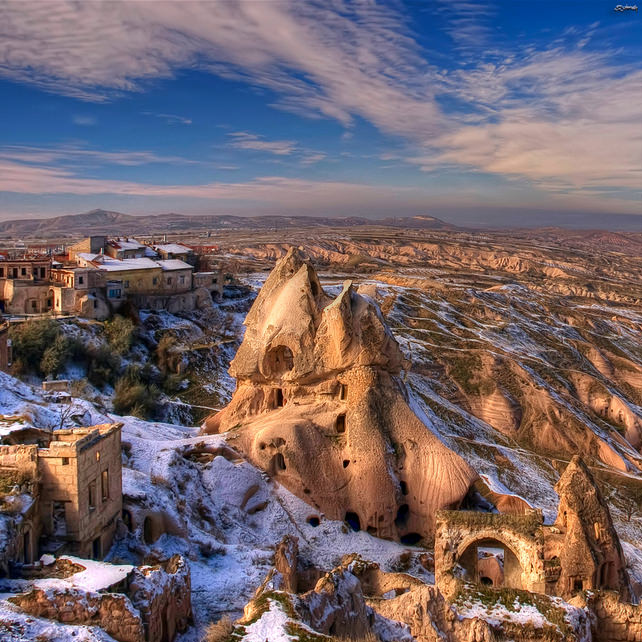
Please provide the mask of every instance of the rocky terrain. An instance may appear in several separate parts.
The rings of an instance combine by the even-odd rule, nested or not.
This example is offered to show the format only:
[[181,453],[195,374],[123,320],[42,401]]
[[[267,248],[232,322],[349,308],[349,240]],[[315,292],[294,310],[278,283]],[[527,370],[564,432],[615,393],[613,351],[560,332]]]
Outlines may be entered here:
[[[642,262],[639,236],[551,231],[500,234],[351,228],[332,232],[293,231],[291,238],[312,261],[308,263],[272,232],[232,233],[218,240],[228,260],[239,266],[237,278],[258,291],[238,352],[219,350],[213,359],[190,322],[181,321],[173,333],[191,380],[212,388],[227,407],[207,420],[203,429],[120,417],[89,401],[77,400],[79,416],[67,418],[80,424],[123,421],[124,501],[133,515],[156,515],[158,527],[150,538],[141,526],[123,533],[107,559],[123,565],[184,554],[191,570],[195,627],[178,638],[184,642],[200,639],[209,623],[229,615],[218,627],[228,641],[265,642],[370,639],[392,642],[527,640],[620,642],[642,634],[639,608],[618,600],[642,595]],[[450,582],[457,574],[433,575],[444,556],[438,546],[467,524],[443,509],[470,509],[511,533],[527,576],[527,541],[543,546],[546,580],[561,586],[552,596],[507,584],[503,590]],[[100,628],[66,625],[26,616],[1,599],[2,633],[7,639],[110,640]],[[59,413],[39,392],[6,376],[1,382],[0,413],[24,423],[57,426]],[[568,591],[587,559],[599,567],[600,582],[616,592]],[[489,549],[482,567],[491,582],[510,580],[510,568]],[[174,320],[145,318],[148,333]],[[254,298],[241,299],[233,314],[242,317]]]

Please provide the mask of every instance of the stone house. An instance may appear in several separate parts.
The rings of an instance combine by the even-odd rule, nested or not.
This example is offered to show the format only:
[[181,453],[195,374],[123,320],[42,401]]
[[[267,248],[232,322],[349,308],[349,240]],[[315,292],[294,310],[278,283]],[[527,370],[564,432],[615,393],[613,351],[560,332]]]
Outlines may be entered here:
[[96,268],[90,267],[76,267],[71,266],[53,268],[51,291],[54,312],[60,314],[77,314],[85,318],[98,319],[106,319],[110,313],[110,306],[107,299],[106,292],[107,284],[106,273]]
[[14,563],[31,563],[38,557],[38,540],[40,533],[39,494],[37,453],[38,445],[26,445],[8,446],[0,445],[0,576],[8,576]]
[[104,252],[107,256],[121,260],[128,259],[144,258],[146,255],[147,247],[134,239],[128,238],[121,239],[109,240],[104,244]]
[[107,242],[107,236],[91,236],[67,248],[69,260],[74,261],[78,253],[93,254],[99,254],[103,253]]
[[36,257],[10,260],[6,259],[0,261],[0,310],[12,314],[37,314],[50,311],[53,304],[48,287],[51,269],[51,259],[47,257]]
[[222,271],[218,270],[219,271],[201,272],[195,272],[193,275],[193,285],[194,289],[203,288],[210,292],[213,298],[214,299],[219,300],[223,297],[224,275]]
[[180,244],[172,243],[167,244],[155,245],[154,248],[162,260],[178,259],[187,263],[194,267],[196,265],[197,257],[194,251],[190,248]]
[[163,272],[162,276],[161,289],[164,293],[184,293],[192,290],[192,283],[193,267],[184,261],[176,259],[158,260],[157,262]]
[[120,435],[121,424],[113,424],[82,428],[56,431],[52,433],[48,448],[38,448],[38,468],[41,479],[40,510],[43,536],[49,540],[49,548],[53,550],[64,550],[79,556],[101,559],[111,546],[117,523],[122,511],[122,473]]

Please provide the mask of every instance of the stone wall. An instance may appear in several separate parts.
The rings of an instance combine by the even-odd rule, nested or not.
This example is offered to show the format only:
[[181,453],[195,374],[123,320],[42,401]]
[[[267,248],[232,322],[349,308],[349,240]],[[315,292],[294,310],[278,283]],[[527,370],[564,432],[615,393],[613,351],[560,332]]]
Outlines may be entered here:
[[611,591],[596,591],[588,594],[587,605],[594,614],[594,619],[592,629],[593,638],[594,642],[642,642],[642,606],[620,602],[617,592]]
[[172,642],[177,632],[183,633],[192,621],[191,598],[191,582],[189,568],[182,556],[174,555],[167,563],[164,568],[160,566],[147,566],[134,569],[130,578],[129,594],[133,604],[140,611],[145,633],[145,639],[151,642]]
[[67,588],[60,590],[52,589],[48,590],[34,589],[29,592],[8,599],[30,615],[56,620],[68,624],[82,624],[99,626],[119,642],[145,642],[144,631],[141,619],[128,597],[120,594],[86,592],[79,589]]
[[468,511],[439,511],[437,515],[437,526],[435,540],[435,581],[444,595],[449,596],[456,592],[458,583],[454,575],[455,568],[460,564],[468,571],[467,581],[473,582],[477,581],[477,560],[471,558],[471,549],[476,556],[475,546],[490,547],[494,544],[503,548],[508,561],[517,563],[505,568],[511,587],[544,593],[546,586],[546,575],[544,566],[543,535],[541,528],[543,521],[541,511],[531,511],[522,515],[483,513]]
[[191,585],[189,568],[182,556],[174,555],[165,566],[147,566],[134,568],[125,580],[128,585],[127,594],[86,591],[72,587],[40,589],[35,588],[28,592],[8,599],[28,614],[59,621],[68,624],[82,624],[99,626],[119,642],[172,642],[177,634],[185,631],[192,621],[191,600]]

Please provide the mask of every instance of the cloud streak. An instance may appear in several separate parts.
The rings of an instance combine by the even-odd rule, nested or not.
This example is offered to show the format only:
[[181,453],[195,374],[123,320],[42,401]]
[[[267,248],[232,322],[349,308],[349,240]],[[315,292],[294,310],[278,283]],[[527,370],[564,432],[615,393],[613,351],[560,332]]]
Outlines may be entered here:
[[[488,22],[493,12],[485,5],[467,0],[455,11],[442,7],[436,14],[447,17],[449,33],[468,63],[442,70],[413,37],[404,15],[391,4],[383,6],[364,1],[322,0],[267,2],[75,2],[68,0],[13,2],[0,3],[0,76],[87,101],[113,100],[127,92],[141,92],[158,79],[173,77],[180,69],[197,69],[271,90],[275,106],[309,118],[322,117],[339,121],[348,131],[359,117],[385,133],[407,142],[406,160],[430,172],[450,167],[528,181],[548,194],[590,191],[593,197],[611,189],[638,190],[642,160],[642,130],[639,125],[639,106],[642,102],[642,72],[623,68],[614,62],[614,52],[590,53],[585,45],[598,29],[594,23],[585,34],[573,32],[575,47],[558,40],[542,51],[526,46],[485,55],[479,45],[489,42]],[[20,180],[20,163],[62,163],[81,158],[119,165],[189,161],[159,157],[148,152],[66,151],[66,158],[51,150],[38,150],[4,150],[3,161],[17,164],[12,175]],[[245,131],[230,135],[232,148],[297,159],[303,167],[322,161],[324,153],[303,148],[291,140],[273,140]],[[46,184],[87,189],[89,184],[54,167],[38,167]],[[188,124],[191,120],[169,114],[152,114],[172,122]],[[198,189],[217,195],[223,188],[219,186]],[[249,189],[255,193],[268,188],[261,181]],[[114,181],[114,189],[137,189]],[[472,63],[469,53],[476,47],[480,53]],[[442,105],[445,99],[455,103],[447,112]]]

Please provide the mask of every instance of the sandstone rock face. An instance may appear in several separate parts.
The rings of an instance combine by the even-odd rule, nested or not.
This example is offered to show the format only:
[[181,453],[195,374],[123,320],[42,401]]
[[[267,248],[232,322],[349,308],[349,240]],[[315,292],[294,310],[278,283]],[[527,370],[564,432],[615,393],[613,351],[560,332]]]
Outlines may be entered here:
[[363,529],[380,537],[413,540],[432,536],[435,510],[458,506],[478,475],[455,453],[448,449],[411,410],[400,374],[405,364],[403,356],[374,301],[356,293],[348,281],[334,301],[323,291],[314,269],[293,249],[274,267],[246,319],[246,335],[229,370],[237,380],[237,389],[229,406],[207,420],[203,430],[208,433],[233,431],[229,438],[252,462],[331,519],[345,519],[354,529]]
[[554,593],[566,598],[581,589],[608,589],[617,591],[622,600],[630,601],[630,584],[622,549],[607,506],[588,468],[579,457],[575,456],[557,483],[556,490],[560,497],[556,526],[565,536],[559,550],[559,559],[562,570]]

